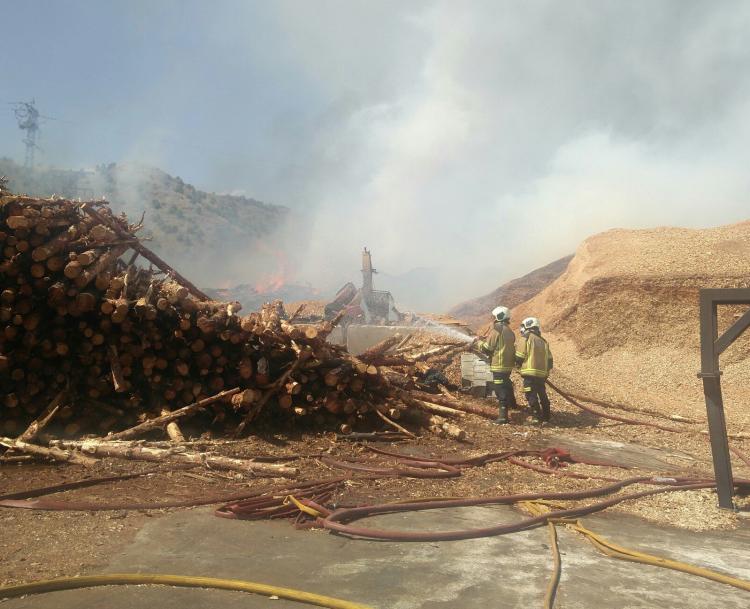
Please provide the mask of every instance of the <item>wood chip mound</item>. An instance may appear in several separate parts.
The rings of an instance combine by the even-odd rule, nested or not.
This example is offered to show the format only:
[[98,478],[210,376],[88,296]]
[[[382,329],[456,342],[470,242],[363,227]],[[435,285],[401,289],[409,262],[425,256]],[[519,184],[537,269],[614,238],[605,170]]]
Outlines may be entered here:
[[[699,350],[699,289],[707,287],[750,287],[750,226],[749,222],[709,229],[660,228],[647,230],[612,230],[592,237],[583,242],[565,272],[542,292],[513,310],[515,320],[532,315],[539,318],[560,370],[585,393],[623,403],[645,405],[669,415],[705,418],[702,386],[696,374],[700,367]],[[750,400],[750,333],[746,333],[722,357],[723,379],[730,428],[740,431],[750,423],[744,404]],[[720,309],[720,329],[726,328],[743,312],[742,308],[724,307]]]

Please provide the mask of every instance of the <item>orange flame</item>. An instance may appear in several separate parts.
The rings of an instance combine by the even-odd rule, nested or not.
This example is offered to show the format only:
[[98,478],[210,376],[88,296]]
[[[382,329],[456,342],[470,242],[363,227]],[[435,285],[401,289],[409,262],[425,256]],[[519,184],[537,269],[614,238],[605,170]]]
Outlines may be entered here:
[[257,293],[262,294],[276,292],[286,285],[289,274],[288,269],[288,261],[284,253],[280,250],[275,250],[261,242],[257,244],[263,251],[271,254],[275,260],[276,264],[276,269],[272,272],[265,274],[255,283],[254,288]]

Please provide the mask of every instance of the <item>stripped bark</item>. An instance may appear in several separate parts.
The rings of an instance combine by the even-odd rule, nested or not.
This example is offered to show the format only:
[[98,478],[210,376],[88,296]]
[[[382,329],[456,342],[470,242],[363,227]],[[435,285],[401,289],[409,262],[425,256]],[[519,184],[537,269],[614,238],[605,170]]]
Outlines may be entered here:
[[56,461],[88,466],[95,464],[98,460],[81,454],[75,450],[66,450],[56,447],[45,447],[15,439],[4,437],[0,437],[0,444],[16,451],[24,453],[48,458]]
[[293,477],[297,475],[298,469],[288,466],[229,457],[202,452],[189,452],[180,447],[164,449],[132,443],[110,442],[98,440],[70,441],[59,440],[53,442],[55,448],[68,449],[77,449],[86,455],[158,462],[169,462],[202,465],[210,469],[218,469],[236,471],[259,477]]

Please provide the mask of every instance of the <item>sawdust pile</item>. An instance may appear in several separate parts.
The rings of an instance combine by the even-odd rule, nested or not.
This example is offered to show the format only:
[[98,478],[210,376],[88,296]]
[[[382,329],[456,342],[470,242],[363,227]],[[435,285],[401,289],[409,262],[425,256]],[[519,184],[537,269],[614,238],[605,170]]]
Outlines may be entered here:
[[[551,340],[559,369],[556,374],[570,386],[597,392],[600,397],[628,403],[645,403],[666,413],[701,417],[704,410],[701,384],[695,375],[699,368],[699,325],[698,290],[707,287],[750,287],[750,221],[733,225],[703,230],[668,228],[645,230],[613,230],[592,237],[583,242],[565,272],[542,292],[512,311],[516,320],[531,315],[540,317],[544,330]],[[750,336],[745,335],[722,356],[723,378],[730,428],[741,428],[750,424],[750,417],[743,406],[750,397]],[[726,328],[742,313],[742,309],[726,307],[720,314],[720,328]]]

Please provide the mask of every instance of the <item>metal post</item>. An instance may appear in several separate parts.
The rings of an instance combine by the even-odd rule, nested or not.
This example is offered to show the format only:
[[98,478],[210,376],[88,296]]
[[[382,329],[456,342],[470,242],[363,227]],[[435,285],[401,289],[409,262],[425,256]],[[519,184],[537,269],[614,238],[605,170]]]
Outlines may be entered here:
[[697,375],[702,379],[707,410],[707,414],[717,492],[720,508],[734,509],[733,499],[734,489],[730,455],[720,380],[719,355],[750,326],[750,313],[743,314],[720,338],[718,334],[717,310],[719,304],[750,304],[750,289],[701,289],[700,297],[701,372]]
[[720,381],[720,374],[709,376],[702,376],[708,419],[709,430],[719,506],[723,508],[734,509],[733,498],[733,478],[723,405]]

